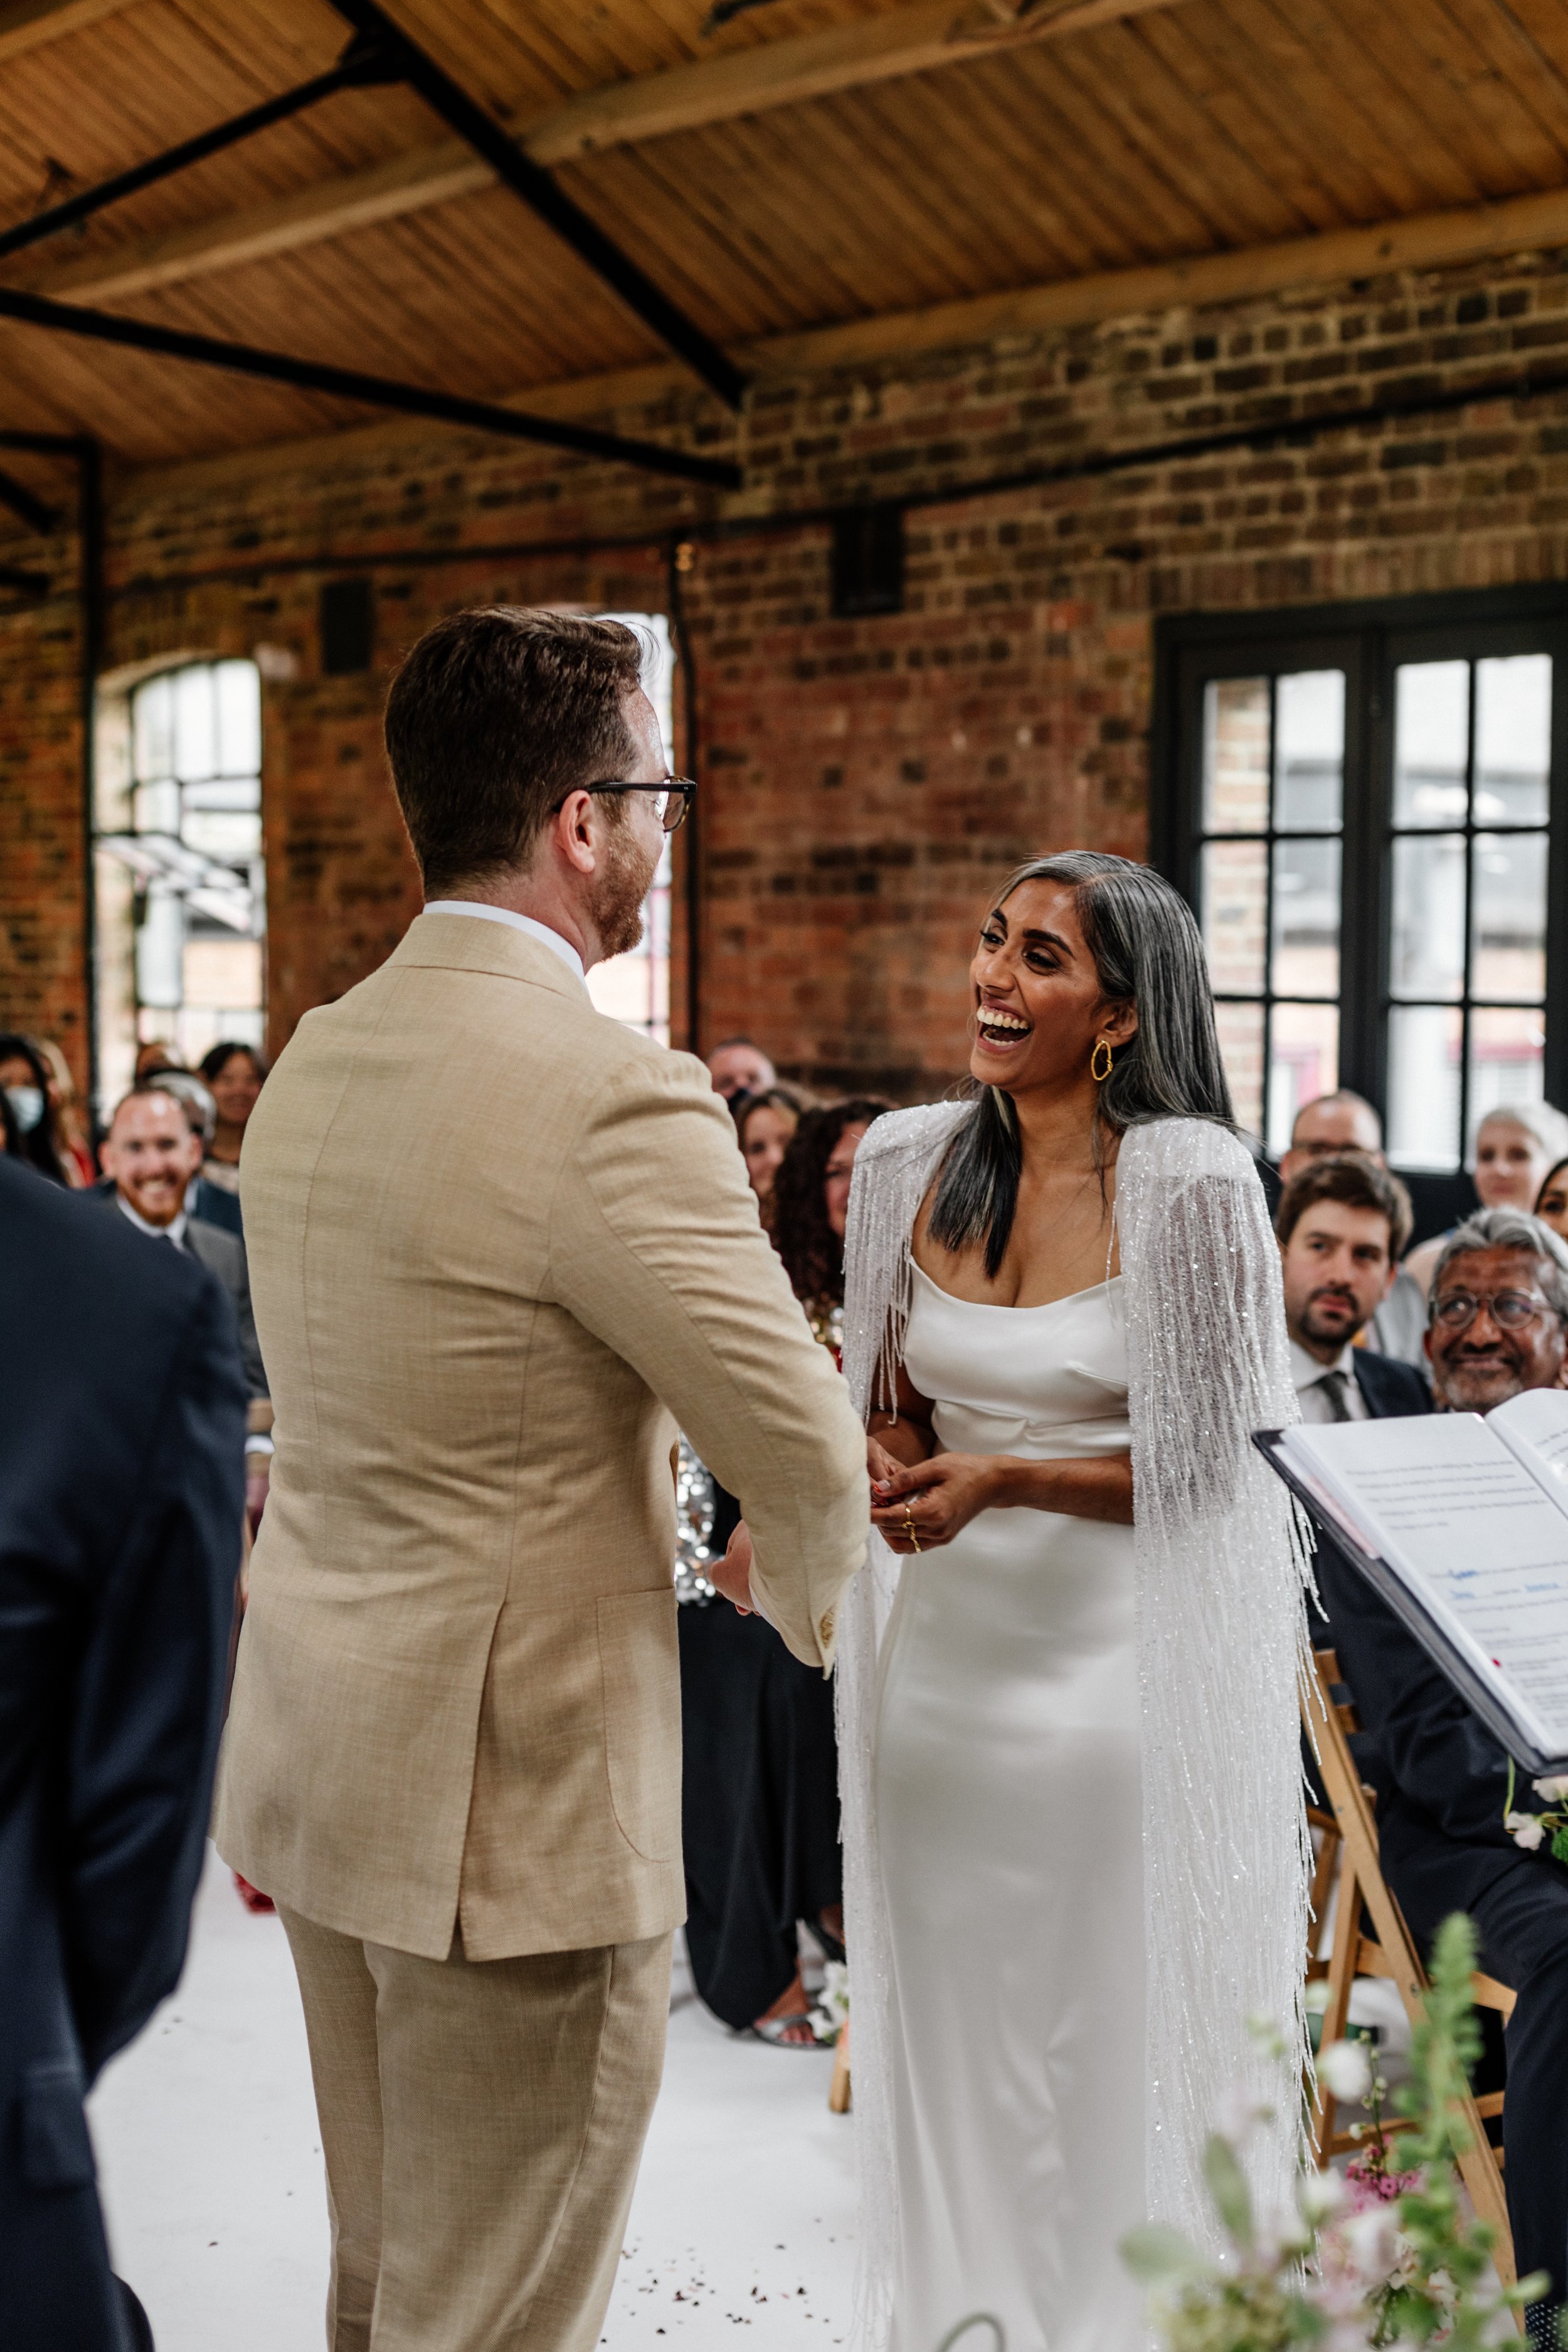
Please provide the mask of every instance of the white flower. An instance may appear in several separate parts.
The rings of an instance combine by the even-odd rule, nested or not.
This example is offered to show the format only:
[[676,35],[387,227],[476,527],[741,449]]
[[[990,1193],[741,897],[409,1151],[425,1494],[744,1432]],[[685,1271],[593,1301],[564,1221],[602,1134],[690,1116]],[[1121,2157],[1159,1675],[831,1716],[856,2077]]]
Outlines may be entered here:
[[1390,2206],[1381,2204],[1355,2213],[1338,2225],[1338,2234],[1353,2265],[1367,2281],[1378,2284],[1386,2279],[1397,2263],[1401,2252],[1398,2233]]
[[1310,2223],[1320,2224],[1329,2220],[1344,2206],[1348,2194],[1342,2177],[1331,2171],[1311,2172],[1302,2179],[1299,2190],[1299,2202],[1303,2216]]
[[1537,1794],[1550,1803],[1568,1798],[1568,1776],[1552,1776],[1534,1780],[1532,1786]]
[[1246,2146],[1258,2122],[1266,2116],[1269,2110],[1259,2105],[1247,2087],[1244,2084],[1234,2083],[1220,2096],[1215,2115],[1214,2130],[1237,2150]]
[[1372,2074],[1365,2048],[1360,2042],[1339,2041],[1331,2044],[1318,2056],[1317,2070],[1320,2077],[1336,2101],[1351,2103],[1365,2099],[1371,2086]]
[[1510,1812],[1505,1815],[1505,1826],[1517,1844],[1528,1851],[1536,1851],[1543,1841],[1545,1824],[1542,1815]]

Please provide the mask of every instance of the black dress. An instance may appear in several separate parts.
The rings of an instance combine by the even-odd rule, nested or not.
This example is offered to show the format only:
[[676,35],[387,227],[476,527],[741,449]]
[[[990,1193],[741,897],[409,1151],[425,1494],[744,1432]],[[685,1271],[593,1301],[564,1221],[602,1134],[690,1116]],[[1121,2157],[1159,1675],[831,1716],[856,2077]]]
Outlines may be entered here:
[[[832,1682],[796,1659],[762,1616],[744,1616],[718,1597],[704,1606],[689,1601],[679,1612],[684,1747],[683,1828],[688,1906],[687,1940],[696,1987],[706,2006],[731,2026],[746,2027],[767,2011],[793,1981],[797,1961],[796,1922],[806,1921],[836,1955],[838,1947],[819,1927],[822,1911],[843,1903],[837,1756]],[[711,1548],[721,1555],[740,1516],[735,1498],[716,1486]]]

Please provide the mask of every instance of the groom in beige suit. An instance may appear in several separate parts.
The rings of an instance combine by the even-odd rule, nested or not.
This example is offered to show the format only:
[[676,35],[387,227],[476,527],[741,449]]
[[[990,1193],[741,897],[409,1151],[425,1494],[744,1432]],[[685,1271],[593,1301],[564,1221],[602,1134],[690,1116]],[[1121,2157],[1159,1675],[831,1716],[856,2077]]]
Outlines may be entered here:
[[[387,753],[428,902],[389,961],[341,1001],[305,1016],[247,1129],[242,1179],[255,1310],[276,1411],[276,1459],[238,1655],[216,1827],[222,1855],[279,1903],[301,1985],[327,2171],[333,2247],[327,2335],[333,2352],[584,2352],[599,2336],[662,2058],[672,1931],[684,1916],[672,1458],[677,1422],[745,1510],[752,1597],[800,1659],[829,1668],[837,1596],[860,1559],[868,1514],[861,1432],[760,1227],[728,1115],[701,1066],[595,1013],[584,968],[635,943],[663,831],[679,817],[631,633],[614,623],[505,609],[461,614],[432,629],[404,663],[387,704]],[[747,1596],[744,1536],[728,1573]]]

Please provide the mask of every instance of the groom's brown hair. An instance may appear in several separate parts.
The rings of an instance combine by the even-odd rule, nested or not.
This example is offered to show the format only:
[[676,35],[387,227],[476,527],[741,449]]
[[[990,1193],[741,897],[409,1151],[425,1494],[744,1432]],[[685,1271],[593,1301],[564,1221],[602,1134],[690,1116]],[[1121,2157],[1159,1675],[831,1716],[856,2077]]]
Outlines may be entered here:
[[458,613],[436,625],[411,648],[394,677],[386,706],[384,733],[396,795],[428,898],[437,898],[461,885],[486,881],[522,866],[552,810],[575,788],[621,777],[636,754],[625,717],[625,698],[638,685],[643,647],[633,631],[618,622],[525,608],[494,605]]

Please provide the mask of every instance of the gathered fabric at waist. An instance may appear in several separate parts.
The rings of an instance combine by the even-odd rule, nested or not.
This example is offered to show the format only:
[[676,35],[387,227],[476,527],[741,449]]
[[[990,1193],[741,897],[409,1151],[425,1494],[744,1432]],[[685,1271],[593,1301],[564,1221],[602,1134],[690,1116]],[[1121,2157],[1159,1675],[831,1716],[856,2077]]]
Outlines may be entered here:
[[933,1405],[932,1426],[942,1451],[991,1454],[1005,1454],[1026,1459],[1059,1460],[1100,1457],[1131,1451],[1131,1424],[1124,1412],[1068,1421],[1024,1415],[967,1402],[942,1401]]

